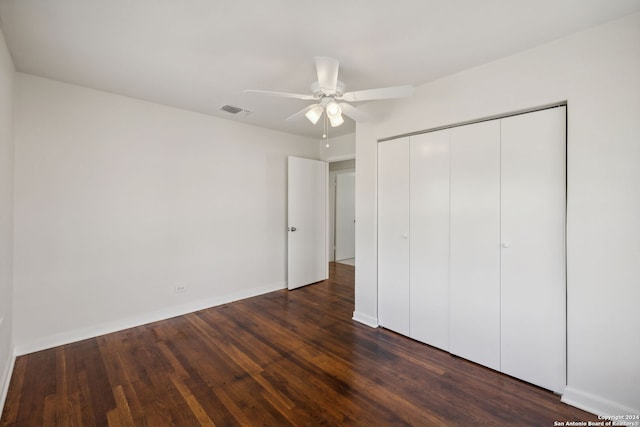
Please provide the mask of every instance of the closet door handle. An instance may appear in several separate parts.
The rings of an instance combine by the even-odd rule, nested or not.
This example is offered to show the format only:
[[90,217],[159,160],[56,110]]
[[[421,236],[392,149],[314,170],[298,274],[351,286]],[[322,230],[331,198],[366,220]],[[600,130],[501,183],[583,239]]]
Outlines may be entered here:
[[510,248],[511,245],[510,242],[506,242],[506,241],[501,243],[502,248]]

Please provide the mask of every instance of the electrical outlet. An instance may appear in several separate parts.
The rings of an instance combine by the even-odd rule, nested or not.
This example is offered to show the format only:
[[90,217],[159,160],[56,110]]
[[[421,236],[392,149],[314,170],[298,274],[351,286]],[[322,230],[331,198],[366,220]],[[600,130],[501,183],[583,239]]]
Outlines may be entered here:
[[186,285],[176,285],[175,288],[175,293],[182,293],[187,291],[187,289]]

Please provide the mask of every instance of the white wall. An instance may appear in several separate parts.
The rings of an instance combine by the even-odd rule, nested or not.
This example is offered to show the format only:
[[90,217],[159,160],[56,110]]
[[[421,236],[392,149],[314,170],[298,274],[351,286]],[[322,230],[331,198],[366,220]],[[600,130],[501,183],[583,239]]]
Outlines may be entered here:
[[[286,155],[318,158],[317,141],[18,73],[16,79],[15,145],[15,343],[19,354],[183,313],[286,286]],[[188,287],[185,293],[174,293],[177,285]]]
[[567,224],[568,312],[568,386],[562,400],[593,412],[604,414],[640,413],[640,242],[640,13],[590,29],[539,47],[421,86],[412,99],[365,106],[378,118],[374,123],[358,125],[356,138],[357,172],[357,238],[356,305],[354,318],[370,324],[376,324],[377,314],[376,251],[376,139],[519,110],[566,100],[568,104],[568,193]]
[[356,124],[356,198],[355,202],[356,220],[356,251],[357,267],[355,271],[355,303],[353,319],[370,326],[378,327],[377,296],[377,149],[376,138],[372,123]]
[[330,147],[326,147],[327,140],[320,140],[319,144],[319,148],[321,159],[327,161],[331,161],[349,159],[355,158],[355,133],[349,134],[337,137],[330,137],[328,142]]
[[14,67],[1,30],[0,31],[0,414],[4,405],[13,358],[12,329],[13,257],[13,176],[14,166],[13,119]]

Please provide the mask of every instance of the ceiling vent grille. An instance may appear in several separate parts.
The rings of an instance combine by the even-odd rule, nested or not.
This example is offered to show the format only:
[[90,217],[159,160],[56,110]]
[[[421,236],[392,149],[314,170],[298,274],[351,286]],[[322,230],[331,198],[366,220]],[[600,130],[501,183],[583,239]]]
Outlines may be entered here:
[[246,114],[250,113],[250,111],[240,107],[228,105],[225,105],[220,108],[220,110],[236,115],[235,114],[241,113],[241,112]]

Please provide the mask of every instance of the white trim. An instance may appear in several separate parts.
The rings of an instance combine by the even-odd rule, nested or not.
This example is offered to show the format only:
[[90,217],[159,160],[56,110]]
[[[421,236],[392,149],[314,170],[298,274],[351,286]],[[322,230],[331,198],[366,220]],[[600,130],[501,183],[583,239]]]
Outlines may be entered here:
[[15,364],[16,356],[15,349],[13,345],[12,345],[9,352],[9,363],[6,364],[5,368],[0,377],[0,419],[2,418],[2,414],[4,407],[11,379]]
[[616,402],[611,401],[606,399],[569,386],[568,385],[565,389],[561,399],[562,402],[597,415],[605,416],[627,414],[640,414],[640,408],[631,408]]
[[375,317],[370,316],[366,314],[357,312],[358,311],[354,311],[352,319],[367,326],[374,328],[376,328],[379,326],[378,321],[379,320]]
[[341,155],[330,157],[324,160],[325,162],[330,163],[340,161],[356,159],[355,153],[351,154]]
[[329,202],[330,196],[330,181],[329,162],[325,160],[325,252],[324,250],[325,258],[325,280],[328,280],[330,275],[329,270],[329,263],[331,258],[329,252],[330,251],[329,244],[330,240],[329,236],[330,220],[329,216],[330,212]]
[[17,344],[15,348],[15,355],[22,355],[103,335],[158,321],[164,320],[174,317],[236,301],[287,288],[285,282],[277,282],[222,296],[193,302],[131,317],[125,319],[60,333]]
[[393,136],[386,137],[378,139],[377,142],[379,143],[391,140],[414,136],[426,133],[429,133],[441,130],[470,125],[482,122],[502,119],[518,115],[554,108],[566,106],[568,105],[567,100],[562,101],[514,111],[500,114],[483,117],[433,128],[415,131]]

